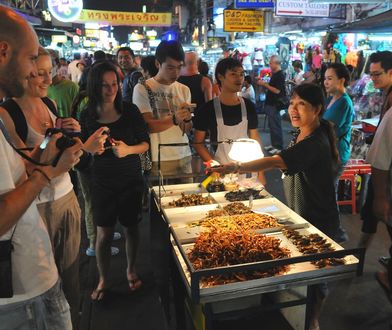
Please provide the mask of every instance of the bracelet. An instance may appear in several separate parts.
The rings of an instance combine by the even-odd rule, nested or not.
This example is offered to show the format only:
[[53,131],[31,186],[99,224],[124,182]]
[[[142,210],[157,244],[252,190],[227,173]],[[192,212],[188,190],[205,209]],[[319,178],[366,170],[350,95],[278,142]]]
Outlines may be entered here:
[[51,181],[51,180],[47,174],[42,170],[38,168],[36,168],[32,171],[32,175],[34,172],[38,172],[41,173],[43,177],[47,180],[50,185]]
[[188,120],[183,120],[184,123],[188,123],[192,121],[192,118]]
[[173,114],[172,119],[174,125],[177,126],[178,126],[178,123],[176,119],[175,114]]

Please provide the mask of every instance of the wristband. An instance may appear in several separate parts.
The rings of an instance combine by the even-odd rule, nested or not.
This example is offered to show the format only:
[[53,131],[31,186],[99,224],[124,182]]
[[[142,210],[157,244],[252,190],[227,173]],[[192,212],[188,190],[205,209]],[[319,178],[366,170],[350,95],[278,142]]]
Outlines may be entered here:
[[36,168],[32,171],[32,175],[35,172],[39,172],[48,182],[50,185],[51,181],[51,180],[47,174],[42,170],[38,168]]
[[172,119],[174,125],[177,126],[178,126],[178,123],[176,119],[175,114],[173,114]]

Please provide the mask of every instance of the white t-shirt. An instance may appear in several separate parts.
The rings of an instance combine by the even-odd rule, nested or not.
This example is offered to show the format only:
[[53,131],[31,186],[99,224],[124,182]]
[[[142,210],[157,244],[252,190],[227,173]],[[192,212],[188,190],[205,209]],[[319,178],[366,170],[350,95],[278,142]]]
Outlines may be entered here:
[[[59,199],[67,194],[73,190],[73,185],[71,181],[69,173],[65,173],[52,179],[49,187],[45,187],[40,193],[36,201],[37,204],[54,201]],[[43,135],[36,131],[27,123],[28,131],[26,141],[26,146],[33,147],[37,145],[41,144],[45,137]],[[51,111],[47,110],[52,120],[53,125],[55,125],[56,117]]]
[[392,107],[386,113],[377,129],[375,136],[369,150],[367,157],[367,162],[371,164],[375,168],[385,171],[389,171],[389,178],[390,196],[392,199]]
[[[158,118],[163,118],[167,116],[171,116],[179,107],[182,103],[191,103],[191,94],[188,87],[178,82],[168,85],[158,83],[154,78],[150,78],[145,83],[151,88],[158,111]],[[173,126],[162,132],[158,133],[150,133],[152,158],[153,163],[158,161],[158,145],[161,143],[188,143],[189,141],[187,135],[183,133],[179,126]],[[152,108],[151,108],[146,88],[142,84],[137,84],[134,89],[133,96],[133,102],[139,109],[141,113],[153,112]],[[161,147],[160,153],[161,155],[161,161],[178,160],[191,155],[190,146],[181,146],[179,147]]]
[[305,79],[304,77],[304,73],[305,72],[301,71],[297,73],[296,73],[294,77],[294,81],[296,85],[298,85],[302,83]]
[[[12,253],[12,272],[14,296],[11,298],[0,298],[0,306],[29,299],[42,294],[54,286],[58,279],[58,275],[47,230],[38,212],[35,201],[33,202],[17,223],[14,235],[12,239],[14,249]],[[9,145],[0,130],[0,194],[3,194],[15,188],[15,184],[25,173],[24,165],[20,157],[13,150]],[[0,240],[6,240],[11,238],[13,228],[1,237],[0,235]]]
[[256,100],[255,91],[252,85],[251,84],[248,88],[244,87],[243,87],[241,92],[240,95],[241,96],[250,100],[254,103],[256,103]]
[[68,66],[68,74],[71,78],[71,79],[74,83],[78,84],[79,81],[81,77],[82,73],[78,68],[77,65],[79,62],[79,60],[73,60]]

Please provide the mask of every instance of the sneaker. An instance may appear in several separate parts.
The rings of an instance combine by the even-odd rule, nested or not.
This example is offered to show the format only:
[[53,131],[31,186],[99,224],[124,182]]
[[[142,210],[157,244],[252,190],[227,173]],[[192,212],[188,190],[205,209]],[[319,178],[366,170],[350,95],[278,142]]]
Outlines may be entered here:
[[269,146],[265,146],[264,149],[267,151],[269,151],[275,148],[271,145],[267,145]]
[[116,241],[116,240],[120,240],[122,236],[121,235],[119,232],[114,232],[113,236],[113,240]]
[[[95,249],[89,247],[86,251],[86,255],[90,257],[94,257],[96,256]],[[119,253],[119,249],[116,247],[111,247],[111,255],[114,256],[118,254]]]
[[280,153],[282,151],[280,149],[274,148],[268,152],[272,155],[276,155]]

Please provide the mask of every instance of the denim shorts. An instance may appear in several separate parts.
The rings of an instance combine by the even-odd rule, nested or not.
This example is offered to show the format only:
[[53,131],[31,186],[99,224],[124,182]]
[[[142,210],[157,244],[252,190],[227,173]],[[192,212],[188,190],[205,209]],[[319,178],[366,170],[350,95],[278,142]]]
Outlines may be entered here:
[[69,307],[62,290],[60,280],[58,280],[56,284],[50,289],[41,295],[30,299],[29,300],[0,306],[0,330],[18,329],[23,330],[72,330],[72,326]]

